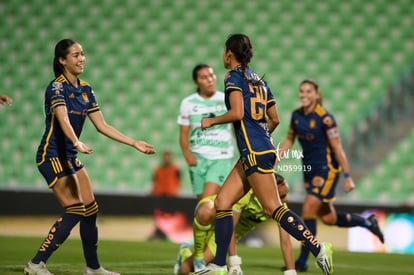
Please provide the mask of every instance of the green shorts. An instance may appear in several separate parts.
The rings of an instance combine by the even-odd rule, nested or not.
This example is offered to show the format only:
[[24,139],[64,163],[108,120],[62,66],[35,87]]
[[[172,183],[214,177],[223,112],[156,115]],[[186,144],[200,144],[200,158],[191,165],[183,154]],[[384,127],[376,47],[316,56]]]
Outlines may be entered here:
[[203,193],[204,187],[207,182],[211,182],[216,184],[222,186],[226,178],[230,172],[232,168],[233,164],[233,159],[220,159],[212,160],[206,159],[197,155],[197,166],[190,167],[190,178],[194,194],[199,195]]

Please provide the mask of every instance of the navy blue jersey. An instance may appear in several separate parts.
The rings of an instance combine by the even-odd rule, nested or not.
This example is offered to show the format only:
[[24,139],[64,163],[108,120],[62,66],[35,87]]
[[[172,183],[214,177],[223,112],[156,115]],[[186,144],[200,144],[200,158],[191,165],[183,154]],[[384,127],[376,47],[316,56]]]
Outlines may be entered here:
[[45,130],[40,144],[38,148],[36,160],[39,165],[48,159],[57,157],[61,159],[68,159],[76,157],[77,151],[70,140],[64,134],[54,113],[54,108],[58,106],[66,106],[70,123],[77,137],[80,137],[85,120],[88,114],[99,110],[92,88],[85,82],[80,79],[78,88],[71,85],[64,75],[62,75],[51,81],[46,90],[44,104],[46,118],[45,119]]
[[244,115],[242,121],[233,122],[237,144],[241,156],[245,156],[249,154],[265,154],[275,152],[275,147],[268,127],[266,114],[268,108],[274,105],[275,101],[270,89],[265,81],[260,80],[260,77],[249,68],[246,69],[246,77],[255,81],[261,82],[261,85],[254,85],[245,79],[241,68],[239,67],[227,73],[224,80],[225,88],[225,103],[228,110],[231,108],[229,101],[229,95],[233,92],[241,92],[243,96],[244,106]]
[[339,165],[332,149],[329,143],[329,138],[334,138],[339,137],[336,123],[334,117],[321,106],[317,105],[313,113],[305,114],[302,107],[293,111],[291,119],[289,132],[288,135],[293,141],[296,135],[301,145],[303,152],[303,165],[311,165],[312,172],[316,172],[322,170],[337,170]]

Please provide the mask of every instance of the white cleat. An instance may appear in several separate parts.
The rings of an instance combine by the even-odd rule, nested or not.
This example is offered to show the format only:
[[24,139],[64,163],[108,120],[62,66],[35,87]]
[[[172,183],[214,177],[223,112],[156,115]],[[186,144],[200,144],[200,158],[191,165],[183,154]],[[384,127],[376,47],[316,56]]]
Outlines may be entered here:
[[219,266],[215,264],[211,263],[210,263],[204,269],[197,271],[188,273],[190,274],[188,275],[227,275],[227,266]]
[[53,275],[47,268],[45,263],[42,261],[37,264],[36,264],[31,261],[29,261],[26,265],[24,269],[24,274],[29,275]]
[[83,274],[86,275],[120,275],[120,273],[109,271],[101,267],[97,269],[93,269],[88,267],[87,266],[84,270]]

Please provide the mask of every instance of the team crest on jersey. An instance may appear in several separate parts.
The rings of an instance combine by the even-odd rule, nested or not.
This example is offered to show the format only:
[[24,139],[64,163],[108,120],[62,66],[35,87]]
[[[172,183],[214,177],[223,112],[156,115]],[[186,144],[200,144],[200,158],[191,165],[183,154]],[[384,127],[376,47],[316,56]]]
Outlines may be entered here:
[[85,102],[89,102],[89,99],[87,93],[83,93],[81,94],[84,101]]
[[74,92],[73,94],[72,92],[69,96],[69,98],[75,98]]
[[316,127],[316,123],[315,119],[311,119],[309,122],[309,127],[312,129]]

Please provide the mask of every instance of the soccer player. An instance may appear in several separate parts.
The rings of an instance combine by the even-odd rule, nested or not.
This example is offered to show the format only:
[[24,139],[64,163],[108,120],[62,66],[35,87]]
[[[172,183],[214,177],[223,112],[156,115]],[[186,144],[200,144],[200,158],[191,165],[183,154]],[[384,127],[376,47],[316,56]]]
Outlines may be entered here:
[[234,34],[229,36],[224,46],[223,57],[224,67],[230,70],[225,77],[225,99],[227,110],[223,115],[201,119],[201,129],[207,129],[213,126],[233,122],[240,158],[226,179],[215,200],[216,217],[215,222],[215,232],[217,247],[217,251],[213,261],[202,270],[190,274],[219,275],[227,274],[226,257],[233,231],[233,215],[232,206],[251,189],[263,207],[264,213],[280,224],[282,228],[308,248],[316,258],[319,266],[326,275],[332,274],[333,270],[331,245],[327,243],[320,243],[311,233],[298,215],[284,206],[281,201],[278,192],[273,170],[276,160],[276,149],[271,134],[279,123],[279,119],[276,108],[276,103],[270,89],[265,81],[254,72],[248,65],[253,57],[253,49],[249,37],[243,34]]
[[[192,74],[193,80],[197,88],[196,92],[184,98],[181,102],[178,119],[178,123],[180,128],[179,141],[182,152],[189,167],[191,184],[192,184],[193,192],[199,200],[205,197],[216,194],[232,168],[234,152],[232,141],[231,124],[218,125],[205,131],[201,129],[201,119],[204,117],[209,117],[221,115],[225,112],[224,93],[216,90],[216,76],[212,68],[205,64],[198,64],[193,69]],[[209,221],[200,212],[199,219],[194,219],[193,226],[195,234],[194,239],[195,246],[201,246],[204,242],[206,237],[206,233],[211,226]],[[196,252],[194,259],[194,263],[197,270],[204,268],[203,254]]]
[[[366,219],[353,213],[336,212],[333,202],[335,198],[335,191],[342,169],[345,179],[345,191],[348,192],[354,189],[355,185],[352,179],[347,159],[342,146],[337,125],[334,118],[322,105],[322,97],[316,82],[312,80],[303,80],[300,85],[298,96],[301,106],[292,112],[288,134],[281,146],[279,155],[282,159],[286,152],[293,146],[294,140],[298,139],[303,151],[302,163],[304,168],[303,174],[306,194],[302,208],[302,218],[312,234],[316,236],[317,216],[327,225],[336,225],[340,227],[349,227],[360,226],[368,229],[384,243],[384,237],[379,227],[376,217],[372,215]],[[295,264],[298,272],[305,272],[307,268],[307,261],[309,250],[302,246],[300,255]]]
[[4,105],[6,103],[9,105],[11,105],[13,100],[8,96],[6,95],[0,95],[0,105]]
[[71,39],[64,39],[56,43],[53,67],[56,78],[47,86],[45,93],[45,130],[37,151],[36,161],[38,169],[45,179],[48,187],[52,189],[57,199],[65,211],[52,226],[48,234],[35,255],[25,266],[24,273],[31,275],[44,275],[53,274],[46,268],[46,262],[55,250],[60,247],[69,235],[75,224],[80,223],[80,233],[86,265],[83,275],[117,275],[118,273],[105,270],[100,264],[97,253],[98,233],[96,224],[98,205],[94,197],[92,186],[85,167],[77,157],[77,153],[92,154],[93,150],[79,140],[86,117],[90,119],[98,132],[118,142],[126,144],[145,154],[155,154],[154,147],[146,142],[131,139],[106,123],[92,89],[90,85],[77,77],[84,71],[85,57],[81,44]]
[[[263,212],[263,208],[251,190],[233,206],[234,218],[234,232],[229,249],[229,268],[228,275],[242,275],[241,264],[241,259],[237,254],[237,248],[236,243],[244,236],[255,228],[259,224],[269,219]],[[294,260],[292,246],[289,234],[280,227],[279,234],[281,247],[286,268],[283,275],[296,275],[294,268]],[[190,244],[186,243],[181,245],[174,270],[174,274],[187,274],[193,270],[192,262],[193,252]],[[215,255],[216,250],[214,226],[209,231],[203,250],[206,263],[210,263]],[[210,219],[213,223],[215,214],[214,203],[215,195],[204,198],[200,201],[196,208],[196,216],[199,209],[203,208],[203,211],[209,213]],[[283,203],[287,202],[288,184],[281,175],[275,173],[277,185],[280,197]]]

